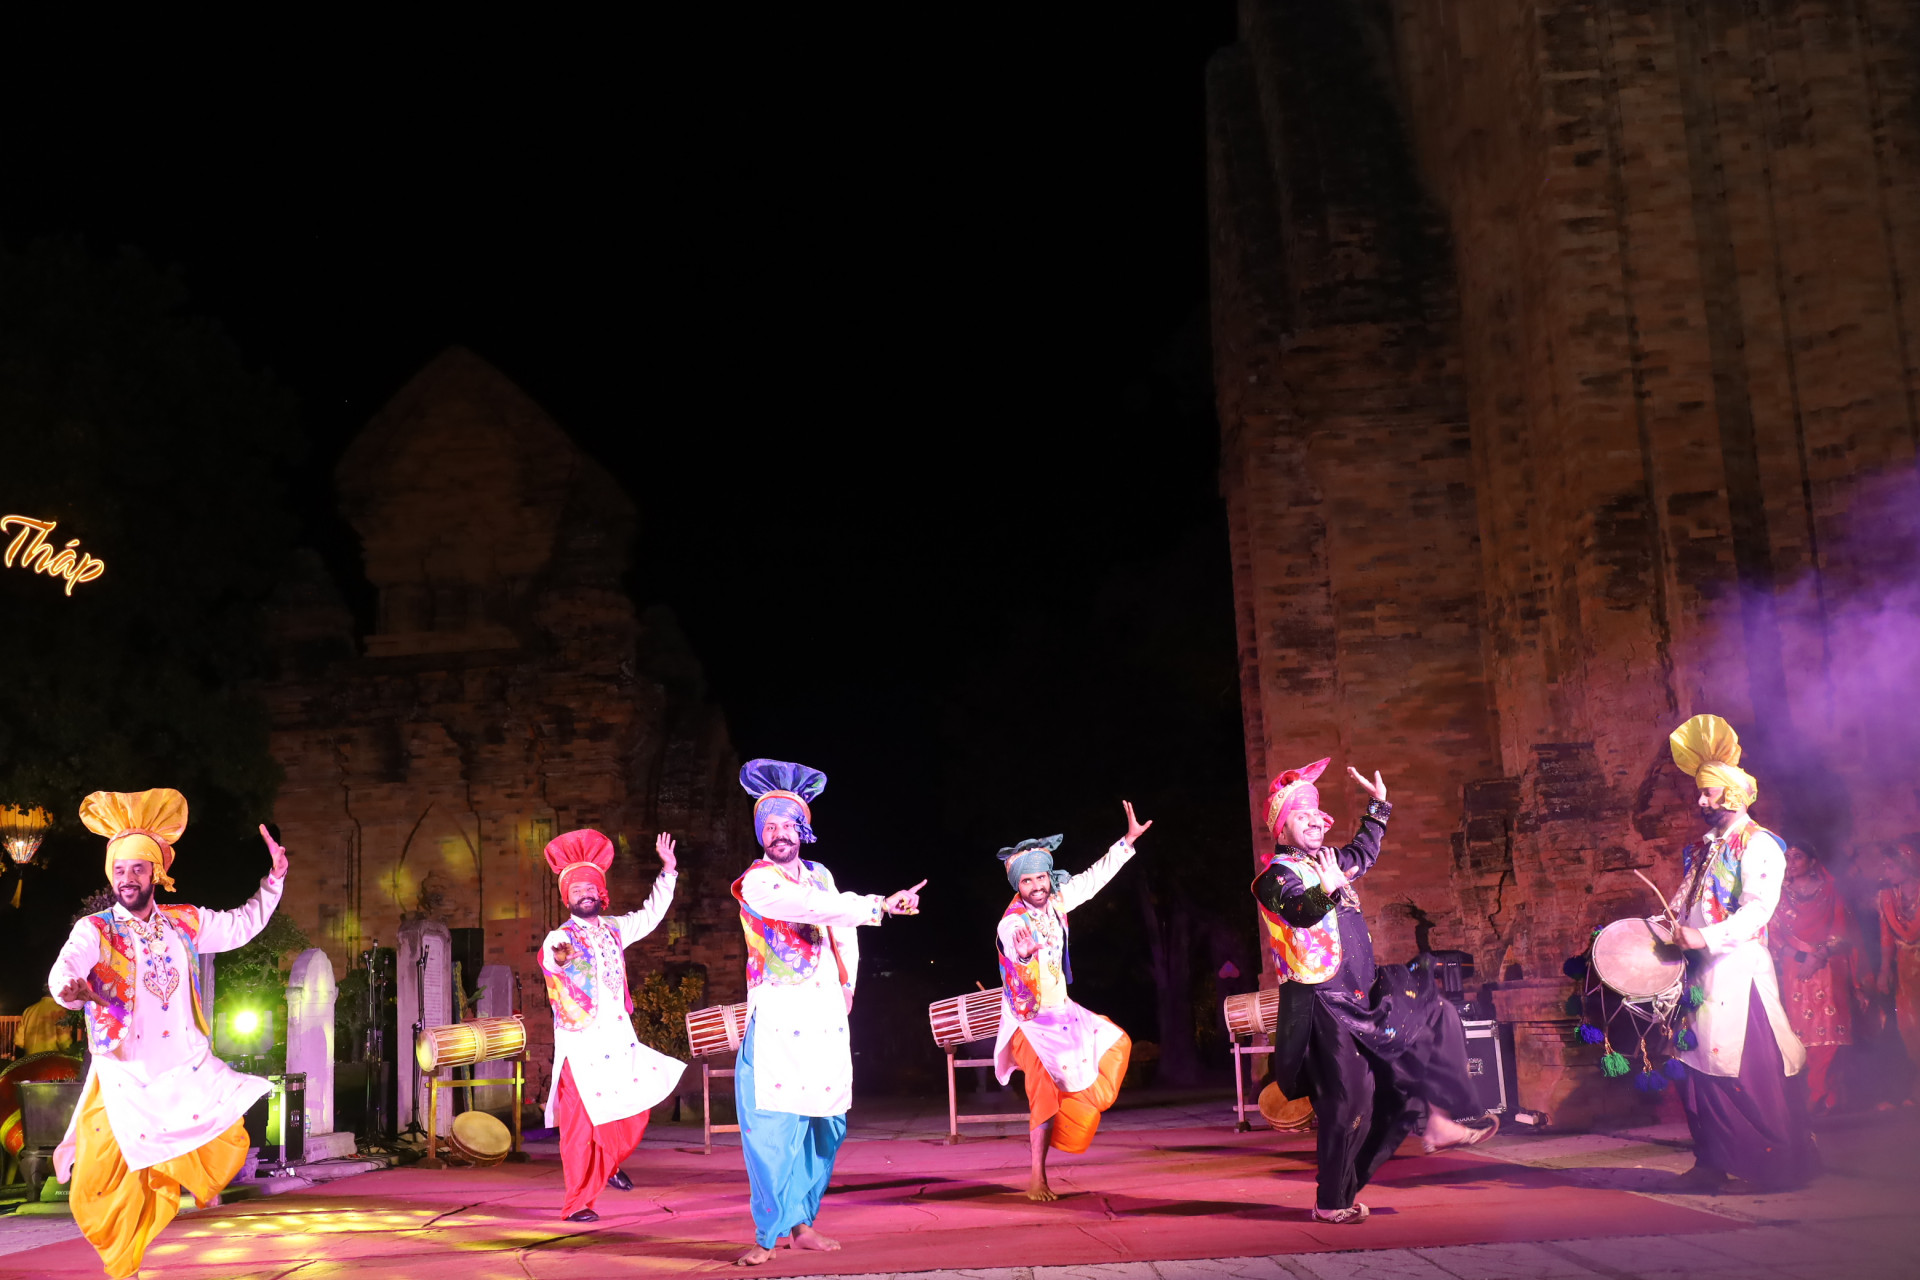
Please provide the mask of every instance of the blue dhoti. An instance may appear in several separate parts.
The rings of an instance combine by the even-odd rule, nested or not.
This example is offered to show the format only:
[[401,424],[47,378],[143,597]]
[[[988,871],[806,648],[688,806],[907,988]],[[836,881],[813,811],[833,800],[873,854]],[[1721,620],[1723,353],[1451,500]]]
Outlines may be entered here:
[[798,1226],[813,1224],[847,1130],[846,1114],[819,1117],[759,1109],[755,1104],[754,1025],[750,1023],[737,1057],[735,1079],[736,1105],[751,1193],[750,1201],[757,1245],[769,1249]]

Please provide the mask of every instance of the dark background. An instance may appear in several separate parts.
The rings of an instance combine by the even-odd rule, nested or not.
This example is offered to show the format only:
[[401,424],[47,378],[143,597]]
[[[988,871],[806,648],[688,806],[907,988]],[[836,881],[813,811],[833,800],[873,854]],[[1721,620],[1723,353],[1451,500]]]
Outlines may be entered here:
[[[1216,1025],[1207,974],[1254,957],[1232,614],[1207,350],[1203,65],[1233,34],[1231,3],[894,12],[884,22],[815,12],[698,22],[650,15],[632,30],[469,25],[459,31],[331,30],[265,40],[248,58],[76,57],[13,91],[0,241],[17,250],[53,236],[104,259],[126,245],[179,278],[192,302],[295,398],[304,450],[282,472],[285,505],[363,610],[354,538],[332,513],[331,470],[347,440],[408,377],[447,344],[463,343],[503,370],[621,479],[643,511],[632,591],[678,614],[742,753],[805,760],[833,778],[815,821],[842,887],[886,892],[927,876],[926,915],[890,924],[867,944],[867,973],[887,974],[900,1009],[996,979],[987,932],[1009,894],[989,853],[1021,837],[1066,831],[1061,864],[1077,871],[1122,831],[1121,796],[1158,821],[1137,868],[1076,919],[1077,996],[1150,1040],[1166,1015]],[[257,846],[188,835],[179,879],[213,906],[243,895],[259,872]],[[1187,955],[1198,1015],[1154,1004],[1150,924]],[[60,841],[70,867],[46,874],[48,910],[94,882],[95,844]],[[11,459],[32,448],[0,425]],[[887,1053],[876,1016],[866,1053]]]

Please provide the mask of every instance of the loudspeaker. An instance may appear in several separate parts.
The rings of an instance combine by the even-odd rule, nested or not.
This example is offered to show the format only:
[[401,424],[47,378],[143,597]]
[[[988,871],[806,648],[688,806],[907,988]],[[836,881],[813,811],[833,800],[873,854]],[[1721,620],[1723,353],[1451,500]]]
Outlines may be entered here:
[[273,1087],[271,1092],[257,1101],[244,1118],[250,1144],[258,1147],[260,1164],[283,1165],[303,1161],[306,1129],[306,1073],[292,1073],[267,1077]]
[[1492,1114],[1505,1114],[1510,1108],[1507,1061],[1503,1031],[1500,1024],[1492,1020],[1464,1021],[1469,1078],[1476,1101]]

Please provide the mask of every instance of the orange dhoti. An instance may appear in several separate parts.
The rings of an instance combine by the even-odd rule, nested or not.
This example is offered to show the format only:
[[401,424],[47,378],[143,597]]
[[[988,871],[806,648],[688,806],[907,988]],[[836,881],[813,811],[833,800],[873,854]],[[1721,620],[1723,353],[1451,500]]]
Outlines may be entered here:
[[118,1280],[139,1271],[147,1247],[178,1213],[182,1186],[201,1204],[206,1205],[241,1171],[249,1148],[244,1120],[236,1120],[223,1134],[192,1151],[143,1170],[129,1170],[114,1137],[97,1081],[90,1083],[74,1124],[77,1152],[72,1170],[70,1202],[74,1220],[102,1259],[108,1275]]
[[1131,1041],[1124,1033],[1101,1057],[1097,1079],[1084,1089],[1063,1094],[1022,1032],[1015,1030],[1006,1047],[1024,1074],[1030,1114],[1030,1130],[1054,1121],[1048,1144],[1051,1148],[1073,1155],[1087,1151],[1098,1129],[1102,1113],[1113,1105],[1129,1062]]

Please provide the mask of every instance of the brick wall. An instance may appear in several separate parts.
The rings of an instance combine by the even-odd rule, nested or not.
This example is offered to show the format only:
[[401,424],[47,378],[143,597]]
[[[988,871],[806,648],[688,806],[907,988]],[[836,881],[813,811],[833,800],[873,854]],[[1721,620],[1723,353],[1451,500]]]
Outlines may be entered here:
[[[1472,949],[1523,1029],[1524,1096],[1573,1120],[1605,1107],[1555,1011],[1566,993],[1558,968],[1594,925],[1651,907],[1630,867],[1673,882],[1691,787],[1667,762],[1665,734],[1690,713],[1715,710],[1739,727],[1763,786],[1760,819],[1837,843],[1878,841],[1920,825],[1911,786],[1886,797],[1887,760],[1848,748],[1874,713],[1846,669],[1867,639],[1856,605],[1903,584],[1913,545],[1891,540],[1920,428],[1914,273],[1920,266],[1920,21],[1900,3],[1362,0],[1322,5],[1246,0],[1239,44],[1217,57],[1210,79],[1216,359],[1243,636],[1251,785],[1318,751],[1273,753],[1283,723],[1339,744],[1335,765],[1387,758],[1428,825],[1417,834],[1396,817],[1391,850],[1418,858],[1385,896],[1451,904],[1457,915],[1434,941]],[[1408,510],[1409,520],[1327,519],[1353,499]],[[1382,950],[1405,951],[1391,919]]]

